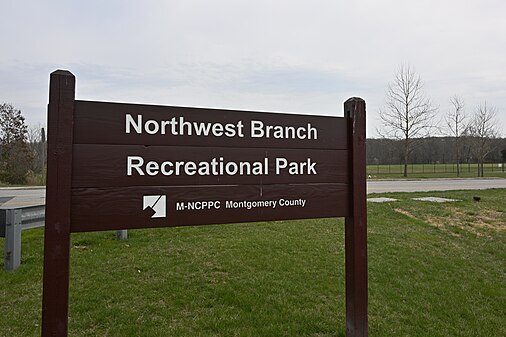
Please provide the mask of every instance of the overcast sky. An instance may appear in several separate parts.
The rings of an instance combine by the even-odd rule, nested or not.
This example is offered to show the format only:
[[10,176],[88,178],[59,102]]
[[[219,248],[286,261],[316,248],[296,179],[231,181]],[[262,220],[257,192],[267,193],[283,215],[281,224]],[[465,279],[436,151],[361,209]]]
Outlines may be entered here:
[[351,1],[325,0],[300,1],[294,0],[224,0],[202,1],[140,0],[35,1],[2,0],[0,4],[0,102],[9,102],[21,110],[28,124],[45,124],[49,73],[57,69],[68,69],[76,75],[76,99],[206,107],[343,116],[342,103],[351,96],[360,96],[367,101],[368,137],[377,137],[378,112],[384,103],[386,86],[401,63],[412,65],[425,83],[425,92],[439,108],[441,117],[450,109],[449,97],[458,94],[464,99],[467,113],[471,113],[481,101],[497,108],[500,132],[506,137],[506,0]]

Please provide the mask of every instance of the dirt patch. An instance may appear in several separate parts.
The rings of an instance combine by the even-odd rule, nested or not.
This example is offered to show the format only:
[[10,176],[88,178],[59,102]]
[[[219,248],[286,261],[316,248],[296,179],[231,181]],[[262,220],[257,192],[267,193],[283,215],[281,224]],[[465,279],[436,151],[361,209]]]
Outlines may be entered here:
[[439,217],[428,216],[426,220],[427,220],[428,223],[436,227],[440,228],[444,228],[448,226],[448,219],[443,218]]
[[453,236],[460,236],[454,229],[458,229],[475,235],[480,237],[483,236],[489,237],[491,231],[499,233],[506,231],[506,223],[503,212],[486,210],[475,213],[466,212],[458,208],[452,208],[449,210],[451,214],[447,216],[442,216],[426,215],[419,218],[407,210],[399,208],[395,208],[394,211],[413,219],[418,219],[422,220],[428,224],[441,230]]
[[458,228],[461,230],[474,234],[477,236],[489,236],[489,231],[500,232],[504,232],[506,229],[506,224],[503,218],[503,213],[501,212],[485,210],[477,214],[467,213],[458,208],[454,208],[449,211],[453,214],[447,217],[428,216],[426,220],[428,223],[438,228],[445,229],[449,229],[453,227]]
[[456,225],[455,224],[449,222],[453,219],[445,217],[442,217],[429,216],[425,219],[428,224],[437,228],[455,237],[460,237],[461,235],[450,230],[452,226]]
[[411,213],[403,209],[397,208],[395,208],[394,211],[398,213],[402,214],[408,217],[413,219],[417,219],[417,217]]
[[476,218],[475,226],[482,228],[490,229],[498,232],[502,232],[506,230],[506,223],[503,219],[503,213],[495,211],[486,211],[481,214],[477,215]]

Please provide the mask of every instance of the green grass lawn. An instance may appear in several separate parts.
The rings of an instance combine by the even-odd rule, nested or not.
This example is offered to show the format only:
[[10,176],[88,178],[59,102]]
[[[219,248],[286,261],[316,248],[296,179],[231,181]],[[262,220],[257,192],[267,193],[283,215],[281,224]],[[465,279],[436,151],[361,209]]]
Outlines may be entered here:
[[[114,232],[72,234],[69,336],[345,336],[344,265],[344,229],[342,218],[298,221],[139,230],[131,230],[127,241],[116,241]],[[382,204],[369,203],[369,336],[506,336],[506,190],[381,194],[401,201]],[[0,336],[40,336],[43,230],[36,229],[23,232],[22,266],[13,273],[0,272]],[[463,200],[455,203],[435,204],[411,200],[412,197],[429,195]],[[481,202],[472,202],[473,195],[480,195]]]
[[[420,179],[425,178],[429,179],[438,178],[455,178],[457,177],[455,164],[408,164],[408,178],[413,178]],[[404,178],[403,175],[404,165],[367,165],[367,175],[372,179],[399,179]],[[495,177],[506,178],[506,168],[500,167],[498,163],[488,163],[484,165],[484,177]],[[477,164],[461,164],[459,177],[464,178],[477,178]]]

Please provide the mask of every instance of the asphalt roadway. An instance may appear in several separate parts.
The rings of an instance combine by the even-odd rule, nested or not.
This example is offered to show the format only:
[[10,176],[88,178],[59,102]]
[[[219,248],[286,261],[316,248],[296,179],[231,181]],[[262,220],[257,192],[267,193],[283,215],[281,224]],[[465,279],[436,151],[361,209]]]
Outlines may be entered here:
[[[506,179],[499,178],[471,179],[429,179],[419,180],[384,180],[368,181],[367,188],[369,193],[402,192],[437,191],[448,190],[471,190],[497,188],[506,188]],[[45,188],[27,187],[21,188],[0,188],[0,209],[16,208],[33,205],[41,205],[45,204]]]
[[30,206],[45,205],[45,188],[29,187],[22,187],[20,188],[0,188],[0,209],[5,209],[20,208],[26,206]]

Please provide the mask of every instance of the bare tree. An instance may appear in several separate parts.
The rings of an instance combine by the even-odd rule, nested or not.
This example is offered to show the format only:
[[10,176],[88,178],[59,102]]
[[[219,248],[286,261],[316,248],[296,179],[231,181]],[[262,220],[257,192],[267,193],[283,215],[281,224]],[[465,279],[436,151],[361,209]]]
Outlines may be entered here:
[[43,135],[44,129],[40,123],[37,124],[28,126],[27,133],[27,142],[30,149],[32,153],[33,159],[32,164],[30,169],[35,173],[41,173],[41,181],[44,185],[45,162],[46,150],[45,135]]
[[498,122],[496,117],[497,115],[497,108],[488,106],[486,102],[485,102],[477,107],[466,129],[466,137],[471,153],[476,157],[478,164],[478,176],[483,177],[484,175],[483,166],[486,156],[493,151],[493,140],[499,136],[499,133],[497,129]]
[[27,127],[27,131],[26,135],[27,141],[30,144],[35,144],[39,142],[40,142],[41,136],[41,131],[42,127],[40,123],[39,123],[35,125],[30,125]]
[[423,93],[423,83],[420,77],[410,65],[401,65],[394,75],[394,80],[388,84],[386,95],[386,104],[384,108],[380,110],[380,118],[385,129],[377,132],[384,137],[392,138],[402,140],[403,143],[404,177],[408,175],[408,166],[409,157],[414,147],[413,138],[421,138],[429,136],[434,127],[433,122],[437,112],[437,108],[433,107],[431,100]]
[[464,109],[464,102],[462,98],[456,95],[449,100],[452,105],[452,109],[448,113],[446,117],[446,122],[448,126],[449,136],[453,137],[455,141],[455,157],[457,165],[456,166],[456,172],[457,176],[460,176],[460,166],[461,158],[460,153],[461,137],[463,134],[466,127],[465,123],[466,115]]

